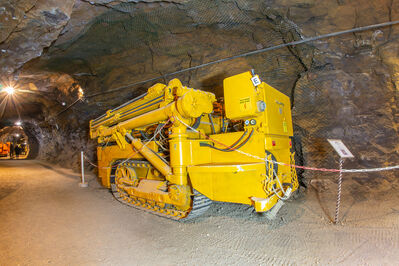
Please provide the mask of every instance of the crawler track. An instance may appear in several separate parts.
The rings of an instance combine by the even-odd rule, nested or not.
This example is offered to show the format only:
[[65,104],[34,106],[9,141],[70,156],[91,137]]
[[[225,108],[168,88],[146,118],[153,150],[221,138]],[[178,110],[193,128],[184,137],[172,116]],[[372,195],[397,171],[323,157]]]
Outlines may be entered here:
[[[192,200],[192,207],[187,211],[182,211],[175,208],[175,206],[169,204],[165,204],[146,199],[144,198],[131,196],[117,187],[115,183],[115,176],[111,175],[111,191],[114,197],[119,201],[124,204],[147,212],[163,217],[174,220],[178,220],[182,221],[191,220],[199,216],[200,216],[208,210],[212,202],[210,199],[195,190],[193,191]],[[120,164],[124,164],[133,166],[138,164],[142,166],[150,167],[150,163],[143,161],[136,161],[130,160],[128,161],[119,161],[115,163],[113,168]]]

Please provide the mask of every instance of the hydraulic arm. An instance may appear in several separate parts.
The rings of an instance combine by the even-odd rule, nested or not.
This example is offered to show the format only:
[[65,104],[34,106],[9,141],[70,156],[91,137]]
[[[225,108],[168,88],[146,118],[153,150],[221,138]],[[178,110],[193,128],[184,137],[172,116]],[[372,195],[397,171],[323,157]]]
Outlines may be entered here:
[[224,79],[224,99],[217,101],[213,93],[193,89],[183,86],[179,80],[174,79],[167,85],[157,84],[148,89],[147,93],[111,110],[90,122],[90,136],[98,139],[97,153],[99,166],[99,175],[103,185],[110,188],[118,199],[130,205],[174,219],[187,219],[196,217],[206,211],[213,200],[251,205],[259,212],[269,211],[278,201],[285,200],[298,186],[291,148],[292,124],[289,98],[265,83],[260,81],[258,76],[247,72]]

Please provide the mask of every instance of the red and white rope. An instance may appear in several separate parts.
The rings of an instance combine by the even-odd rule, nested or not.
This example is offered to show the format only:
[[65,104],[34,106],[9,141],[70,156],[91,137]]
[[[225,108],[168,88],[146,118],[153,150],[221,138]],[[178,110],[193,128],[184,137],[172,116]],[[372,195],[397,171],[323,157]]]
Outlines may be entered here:
[[[238,149],[231,149],[234,151],[255,159],[260,160],[262,160],[280,165],[286,166],[293,167],[300,169],[315,171],[327,172],[331,172],[354,173],[374,172],[383,171],[387,171],[392,170],[399,169],[399,165],[393,166],[376,168],[364,169],[341,169],[343,170],[338,169],[324,168],[309,167],[305,166],[293,165],[281,162],[270,160],[266,158],[262,158],[258,156],[247,153]],[[184,122],[182,121],[177,117],[175,117],[176,119],[184,125],[191,130],[216,143],[227,148],[231,148],[229,146],[214,139],[213,139],[205,134],[193,128]]]

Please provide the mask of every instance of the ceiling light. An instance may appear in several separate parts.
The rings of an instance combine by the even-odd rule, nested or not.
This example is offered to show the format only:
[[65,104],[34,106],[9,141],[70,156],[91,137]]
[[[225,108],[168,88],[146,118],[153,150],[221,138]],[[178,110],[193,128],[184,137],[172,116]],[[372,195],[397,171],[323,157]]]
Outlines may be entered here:
[[5,87],[4,90],[6,92],[10,95],[12,95],[14,92],[15,91],[13,87],[9,86],[7,87]]
[[15,126],[21,126],[22,124],[22,122],[20,121],[16,121],[15,124]]

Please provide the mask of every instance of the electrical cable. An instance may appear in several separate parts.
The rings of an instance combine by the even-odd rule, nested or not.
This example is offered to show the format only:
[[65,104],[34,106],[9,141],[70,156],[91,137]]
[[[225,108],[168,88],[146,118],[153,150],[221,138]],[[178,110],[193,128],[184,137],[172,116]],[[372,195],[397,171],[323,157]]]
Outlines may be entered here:
[[201,121],[202,115],[197,118],[196,119],[195,124],[194,122],[193,128],[196,129],[199,127]]
[[[240,148],[246,144],[252,136],[254,131],[254,129],[253,128],[250,134],[242,143],[235,147],[230,146],[229,148],[223,149],[218,148],[206,143],[200,143],[200,146],[204,146],[224,152],[230,152],[238,150]],[[246,130],[244,134],[248,132]]]
[[221,131],[222,133],[226,133],[228,128],[228,123],[229,123],[228,119],[226,122],[224,116],[222,116],[222,126]]
[[216,133],[213,121],[212,116],[211,114],[208,114],[208,116],[211,126],[212,134],[215,134]]
[[250,134],[247,138],[247,139],[242,142],[242,143],[235,147],[231,150],[228,152],[232,151],[237,150],[244,146],[251,138],[254,132],[254,130],[253,128]]
[[273,169],[273,174],[275,178],[279,184],[281,190],[284,196],[282,197],[279,196],[276,192],[273,186],[272,187],[273,192],[274,192],[279,199],[284,200],[288,199],[289,198],[289,194],[287,197],[287,191],[284,191],[283,186],[280,181],[276,172],[275,173],[275,169]]
[[[220,59],[184,69],[169,73],[142,81],[137,82],[129,84],[113,89],[103,92],[96,93],[83,97],[86,99],[94,97],[101,95],[115,92],[132,87],[161,79],[164,79],[169,76],[172,76],[189,71],[195,70],[201,68],[215,64],[239,58],[257,54],[296,45],[314,41],[327,38],[334,37],[345,34],[358,32],[395,25],[399,24],[399,20],[370,25],[332,33],[315,36],[288,43],[284,43],[279,45],[274,46],[248,52],[233,56]],[[51,118],[54,118],[66,111],[71,107],[75,105],[80,99],[78,99],[65,109],[56,115]]]
[[[170,149],[165,148],[162,143],[166,139],[163,135],[161,130],[159,133],[159,137],[158,141],[155,137],[155,142],[163,151],[167,151]],[[163,126],[165,124],[161,123],[159,123],[155,131],[154,130],[154,134],[157,130],[158,132],[158,128]]]
[[345,34],[358,32],[363,31],[390,26],[394,25],[399,24],[399,20],[393,21],[382,23],[359,27],[341,31],[305,38],[300,40],[269,47],[240,54],[212,61],[195,66],[176,71],[142,81],[137,82],[125,85],[108,91],[97,93],[90,95],[86,96],[86,98],[90,98],[95,97],[99,95],[111,93],[115,92],[138,85],[144,84],[148,82],[155,81],[159,79],[164,79],[169,76],[173,76],[179,74],[190,71],[195,70],[212,65],[248,56],[266,52],[287,47],[314,41],[327,38],[334,37]]
[[154,140],[155,138],[160,132],[168,123],[170,120],[169,118],[165,123],[159,130],[158,132],[154,132],[153,138],[152,136],[151,139],[149,139],[146,143],[145,142],[140,150],[134,151],[134,153],[129,157],[123,161],[117,164],[119,165],[123,163],[124,163],[129,160],[135,155],[139,152],[140,152],[142,148],[143,148],[147,146],[150,142]]
[[246,135],[248,133],[247,129],[240,138],[235,142],[231,145],[229,146],[232,148],[227,148],[224,150],[234,148]]
[[83,99],[79,98],[76,100],[66,108],[60,112],[55,115],[50,117],[46,120],[43,121],[37,124],[39,125],[43,123],[47,122],[52,119],[57,117],[72,107],[77,103]]
[[236,141],[227,148],[222,149],[215,147],[212,145],[205,143],[200,143],[200,146],[204,146],[208,147],[221,151],[226,152],[232,149],[247,135],[248,131],[246,130],[237,141]]

